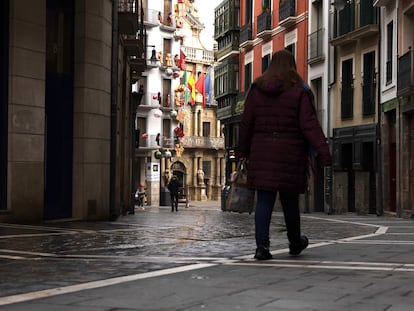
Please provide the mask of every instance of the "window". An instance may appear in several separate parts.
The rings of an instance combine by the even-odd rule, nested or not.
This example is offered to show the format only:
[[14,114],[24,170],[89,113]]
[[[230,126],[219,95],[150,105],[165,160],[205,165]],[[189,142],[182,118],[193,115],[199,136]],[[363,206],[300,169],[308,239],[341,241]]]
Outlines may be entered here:
[[211,161],[203,161],[202,164],[202,166],[205,178],[211,178]]
[[161,146],[164,148],[172,148],[173,146],[173,141],[171,141],[171,119],[163,119],[162,122],[162,127],[163,125],[162,132],[162,141]]
[[163,83],[162,102],[162,106],[165,107],[170,107],[171,105],[171,93],[170,95],[171,87],[171,80],[167,79],[163,79]]
[[341,95],[341,118],[351,118],[353,115],[353,60],[349,59],[342,62],[342,72]]
[[322,78],[318,78],[311,81],[311,84],[314,96],[315,104],[315,108],[317,112],[318,119],[322,125],[323,111],[322,106],[323,98],[322,87],[323,89],[322,82]]
[[168,14],[172,12],[172,1],[170,0],[165,0],[163,1],[164,3],[164,13],[165,19],[167,18]]
[[292,54],[295,58],[296,60],[295,48],[295,44],[291,44],[287,46],[284,48],[292,53]]
[[269,0],[262,0],[262,10],[265,11],[267,9],[269,9],[270,11],[271,7],[271,1]]
[[363,111],[363,115],[370,115],[375,113],[375,90],[376,86],[375,81],[375,52],[371,52],[363,55]]
[[210,122],[203,122],[203,131],[202,136],[205,137],[210,137]]
[[169,39],[163,39],[163,62],[165,62],[165,58],[167,54],[167,53],[171,53],[172,48],[171,47],[171,40]]
[[245,71],[244,80],[245,91],[248,91],[250,87],[252,80],[252,63],[248,63],[250,64],[246,64],[244,70]]
[[252,21],[252,6],[253,8],[252,0],[246,0],[246,4],[245,17],[245,24],[251,23]]
[[386,45],[387,43],[386,50],[386,85],[389,85],[392,81],[392,69],[393,44],[393,23],[391,20],[391,22],[387,24]]
[[136,123],[137,121],[136,134],[136,146],[145,147],[147,146],[147,143],[148,139],[142,139],[141,141],[141,135],[143,135],[147,130],[147,119],[143,117],[138,117]]
[[265,70],[268,68],[270,61],[270,54],[268,54],[262,57],[262,73],[266,71]]

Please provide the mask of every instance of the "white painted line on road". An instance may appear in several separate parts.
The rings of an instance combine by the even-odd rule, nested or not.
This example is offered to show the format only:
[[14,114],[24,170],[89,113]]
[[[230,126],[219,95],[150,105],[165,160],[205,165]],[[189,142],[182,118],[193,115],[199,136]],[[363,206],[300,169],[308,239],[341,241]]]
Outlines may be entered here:
[[89,231],[91,230],[78,229],[64,228],[48,226],[42,226],[28,225],[12,224],[0,223],[0,227],[6,228],[19,229],[23,229],[39,231],[54,231],[71,233],[76,232]]
[[269,260],[265,262],[246,262],[228,263],[228,265],[249,266],[266,267],[289,268],[323,269],[340,270],[356,270],[379,271],[414,272],[414,267],[409,267],[403,264],[397,264],[393,266],[388,266],[386,265],[382,266],[370,265],[364,266],[352,265],[352,261],[347,265],[341,265],[337,264],[327,265],[322,262],[319,264],[309,264],[304,261],[296,263],[298,264],[290,263],[282,263],[274,262],[274,260]]
[[356,241],[351,240],[347,241],[338,241],[338,243],[357,244],[379,245],[397,245],[395,244],[402,245],[414,245],[414,241],[404,241],[398,240],[400,241],[392,240],[358,240]]
[[34,252],[27,251],[23,251],[4,249],[0,249],[0,252],[4,253],[8,253],[26,255],[36,256],[49,257],[54,257],[58,256],[58,255],[50,253]]
[[17,260],[27,259],[28,258],[18,256],[2,255],[0,255],[0,258],[4,259],[8,259]]
[[0,306],[17,303],[65,294],[86,290],[94,289],[129,282],[144,279],[156,277],[189,271],[202,269],[217,265],[218,264],[206,263],[201,264],[196,264],[178,267],[143,273],[132,275],[130,275],[103,280],[56,288],[52,289],[44,290],[22,294],[12,295],[13,296],[0,297]]
[[55,236],[72,234],[76,234],[80,232],[55,232],[53,233],[47,233],[29,234],[22,234],[8,235],[0,236],[0,239],[6,239],[23,238],[34,237]]
[[376,227],[378,228],[377,232],[378,234],[382,234],[386,232],[388,229],[388,227],[386,226],[382,226],[377,224],[373,224],[362,222],[351,221],[345,220],[335,219],[318,217],[314,216],[301,216],[304,218],[316,219],[321,220],[334,222],[351,224],[365,226],[372,227]]

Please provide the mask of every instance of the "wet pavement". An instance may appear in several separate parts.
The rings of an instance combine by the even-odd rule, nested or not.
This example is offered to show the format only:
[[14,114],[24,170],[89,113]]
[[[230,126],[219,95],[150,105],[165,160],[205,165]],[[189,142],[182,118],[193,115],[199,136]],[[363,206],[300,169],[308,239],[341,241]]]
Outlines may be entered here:
[[0,224],[0,310],[248,310],[401,310],[411,310],[414,302],[414,233],[412,220],[372,216],[309,214],[302,214],[302,230],[310,239],[310,247],[299,257],[288,257],[286,234],[281,212],[274,214],[271,227],[271,248],[274,260],[259,262],[252,259],[255,248],[254,237],[254,215],[222,212],[218,201],[196,202],[173,213],[166,207],[137,208],[134,215],[123,216],[113,222],[58,222],[35,225]]

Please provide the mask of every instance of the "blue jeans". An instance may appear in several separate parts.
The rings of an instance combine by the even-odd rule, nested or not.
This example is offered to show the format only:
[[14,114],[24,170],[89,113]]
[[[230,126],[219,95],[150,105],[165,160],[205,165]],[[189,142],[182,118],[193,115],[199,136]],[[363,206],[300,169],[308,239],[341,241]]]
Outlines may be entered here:
[[[255,235],[257,247],[263,247],[268,248],[270,244],[269,235],[269,231],[273,207],[277,196],[277,192],[270,191],[258,190],[257,193],[257,202],[255,214]],[[287,230],[287,236],[290,243],[297,243],[300,239],[300,222],[299,199],[299,193],[291,193],[279,192],[280,200],[282,205],[285,222]]]

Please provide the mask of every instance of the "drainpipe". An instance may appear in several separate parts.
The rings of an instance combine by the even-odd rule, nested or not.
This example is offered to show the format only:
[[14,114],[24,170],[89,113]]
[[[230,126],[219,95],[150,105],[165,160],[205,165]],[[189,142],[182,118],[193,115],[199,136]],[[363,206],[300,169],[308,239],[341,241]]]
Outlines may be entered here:
[[[337,30],[336,11],[335,7],[331,14],[331,7],[328,13],[328,42],[327,65],[328,94],[327,117],[327,136],[329,144],[331,155],[333,150],[333,141],[331,133],[331,120],[332,88],[336,83],[336,66],[335,62],[336,58],[336,48],[334,45],[332,48],[329,42],[332,38],[336,37]],[[326,185],[325,188],[328,195],[327,201],[328,207],[327,214],[331,215],[334,211],[333,202],[333,166],[325,169],[325,181]]]
[[110,204],[109,208],[110,220],[116,220],[120,214],[120,210],[116,208],[115,192],[116,170],[116,132],[117,124],[116,119],[117,103],[118,89],[117,85],[118,75],[118,0],[112,0],[112,36],[111,59],[111,95],[110,138],[110,196],[109,200]]
[[382,161],[382,150],[381,127],[382,114],[381,97],[381,64],[381,46],[382,42],[381,37],[382,37],[381,16],[381,8],[377,8],[378,24],[379,28],[378,35],[378,63],[379,61],[378,70],[378,76],[377,83],[378,87],[377,92],[377,111],[378,115],[377,132],[377,142],[376,146],[377,160],[377,177],[376,198],[376,212],[377,216],[383,216],[383,200],[382,195],[383,191]]

